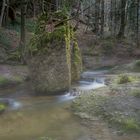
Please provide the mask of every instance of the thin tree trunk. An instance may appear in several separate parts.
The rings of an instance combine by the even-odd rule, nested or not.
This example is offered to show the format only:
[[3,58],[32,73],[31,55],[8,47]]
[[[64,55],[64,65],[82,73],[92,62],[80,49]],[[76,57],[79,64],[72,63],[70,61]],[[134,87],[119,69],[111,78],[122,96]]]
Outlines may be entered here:
[[139,43],[139,7],[140,1],[138,0],[137,1],[137,46],[138,48],[140,44]]
[[45,10],[45,0],[42,0],[42,11],[44,14]]
[[118,22],[117,18],[118,14],[117,4],[117,0],[114,0],[114,18],[113,29],[113,33],[116,38],[117,32]]
[[34,20],[36,16],[36,5],[35,0],[33,0],[33,16]]
[[126,20],[126,11],[125,11],[127,0],[121,0],[121,15],[120,19],[121,17],[121,22],[120,29],[118,34],[118,38],[123,38],[124,37],[126,22],[125,24]]
[[104,29],[104,0],[102,0],[101,3],[101,34],[103,37]]
[[2,26],[4,15],[6,3],[6,0],[3,0],[2,8],[1,12],[0,21],[0,27],[2,27]]
[[20,47],[19,49],[20,51],[22,64],[23,63],[25,62],[24,54],[26,42],[25,37],[25,26],[26,12],[26,0],[21,0],[21,30],[20,43]]
[[100,0],[96,0],[95,3],[95,33],[98,34],[99,32],[99,17],[100,13],[99,15],[100,11]]
[[8,21],[9,9],[9,0],[6,0],[6,12],[5,23],[7,26]]
[[110,6],[111,4],[110,9],[110,27],[111,35],[113,35],[113,0],[111,0]]

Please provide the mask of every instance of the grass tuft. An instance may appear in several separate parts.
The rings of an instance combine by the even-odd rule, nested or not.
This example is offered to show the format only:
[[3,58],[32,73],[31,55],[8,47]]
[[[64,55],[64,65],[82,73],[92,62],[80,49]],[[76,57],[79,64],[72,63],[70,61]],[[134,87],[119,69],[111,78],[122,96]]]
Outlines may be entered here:
[[123,84],[128,83],[134,81],[133,77],[130,76],[126,74],[121,74],[123,75],[120,75],[118,80],[118,84]]
[[122,122],[124,131],[135,131],[135,132],[140,130],[140,126],[139,126],[137,121],[132,118],[126,118],[128,119],[124,119]]

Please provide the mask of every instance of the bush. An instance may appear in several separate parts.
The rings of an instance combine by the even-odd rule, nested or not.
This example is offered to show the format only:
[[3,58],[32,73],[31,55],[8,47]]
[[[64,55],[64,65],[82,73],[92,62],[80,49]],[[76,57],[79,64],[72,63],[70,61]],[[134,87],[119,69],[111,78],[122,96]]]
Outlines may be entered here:
[[118,80],[118,84],[123,84],[128,83],[133,81],[133,78],[125,74],[124,75],[120,75]]

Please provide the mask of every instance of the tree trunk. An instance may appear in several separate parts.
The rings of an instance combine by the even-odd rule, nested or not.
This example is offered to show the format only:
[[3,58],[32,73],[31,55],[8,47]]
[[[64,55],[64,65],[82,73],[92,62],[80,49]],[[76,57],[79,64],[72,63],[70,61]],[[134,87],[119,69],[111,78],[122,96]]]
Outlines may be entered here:
[[45,0],[42,0],[42,6],[41,4],[42,8],[42,11],[44,14],[45,10]]
[[36,16],[36,5],[35,0],[33,0],[33,17],[35,20]]
[[98,34],[99,32],[99,20],[100,6],[100,0],[96,0],[95,3],[95,33]]
[[120,25],[121,23],[120,28],[118,35],[118,38],[123,38],[125,33],[125,29],[126,23],[125,24],[126,20],[126,9],[125,11],[127,0],[121,0],[121,11],[120,9],[121,13],[121,18],[120,16],[121,20],[121,21]]
[[9,0],[6,0],[6,7],[5,20],[5,25],[7,25],[9,16]]
[[110,5],[110,26],[111,36],[113,33],[112,34],[113,23],[113,0],[111,0]]
[[6,0],[3,0],[2,8],[1,12],[0,21],[0,27],[2,27],[2,26],[4,15],[5,10]]
[[101,3],[101,34],[103,37],[104,29],[104,0],[102,0]]
[[25,38],[25,26],[26,12],[26,0],[21,0],[21,31],[20,42],[20,46],[19,51],[20,49],[21,59],[22,63],[26,62],[25,61],[24,54],[26,41]]
[[139,40],[139,7],[140,1],[138,0],[137,1],[137,46],[138,48],[140,44],[138,43],[140,43]]

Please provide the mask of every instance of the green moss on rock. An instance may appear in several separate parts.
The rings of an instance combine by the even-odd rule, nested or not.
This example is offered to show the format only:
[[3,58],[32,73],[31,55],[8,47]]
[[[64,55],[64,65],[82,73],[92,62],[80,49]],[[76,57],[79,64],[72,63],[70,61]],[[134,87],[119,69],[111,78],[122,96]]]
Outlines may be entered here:
[[[30,42],[29,48],[29,52],[32,54],[35,54],[46,53],[49,48],[51,49],[55,49],[51,47],[52,42],[53,43],[56,43],[55,47],[61,47],[61,45],[60,45],[64,40],[67,41],[69,40],[70,41],[72,37],[70,36],[71,34],[70,32],[72,31],[67,20],[68,18],[66,14],[65,15],[63,11],[58,11],[48,15],[47,13],[44,14],[40,16],[40,18],[38,20],[35,33],[33,37]],[[66,42],[66,45],[68,45],[69,42]],[[65,40],[66,39],[68,40]]]

